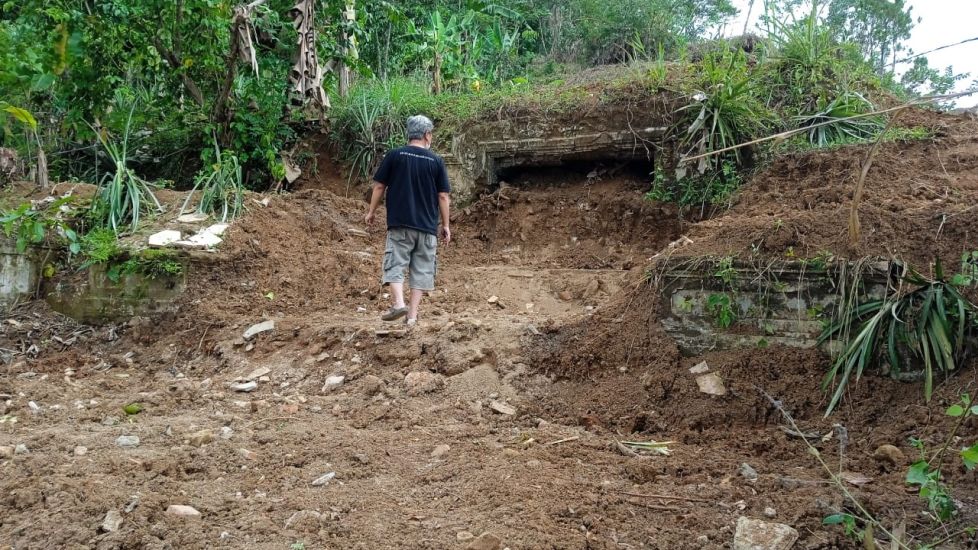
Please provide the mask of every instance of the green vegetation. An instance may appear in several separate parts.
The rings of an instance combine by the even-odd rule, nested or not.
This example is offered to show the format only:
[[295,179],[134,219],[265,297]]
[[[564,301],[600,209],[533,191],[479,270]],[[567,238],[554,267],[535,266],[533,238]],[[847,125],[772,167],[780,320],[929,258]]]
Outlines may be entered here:
[[734,308],[735,304],[729,295],[724,293],[716,293],[709,296],[707,300],[706,308],[709,313],[714,319],[714,323],[718,328],[725,329],[730,327],[736,322],[737,314]]
[[966,341],[978,327],[978,308],[959,292],[952,281],[945,279],[941,265],[937,261],[934,280],[913,272],[904,277],[904,286],[879,300],[873,300],[841,313],[838,319],[823,331],[818,342],[840,337],[844,347],[824,379],[823,388],[835,387],[825,416],[834,410],[851,381],[859,379],[867,368],[875,365],[880,360],[878,350],[882,349],[891,375],[895,376],[910,366],[910,357],[923,364],[925,398],[929,401],[933,391],[935,374],[949,374],[956,370],[965,348]]

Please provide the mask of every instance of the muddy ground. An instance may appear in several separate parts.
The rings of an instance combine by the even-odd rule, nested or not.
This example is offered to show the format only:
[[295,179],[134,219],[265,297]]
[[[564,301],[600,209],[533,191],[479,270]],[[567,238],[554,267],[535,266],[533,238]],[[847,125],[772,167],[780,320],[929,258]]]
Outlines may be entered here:
[[[574,172],[532,174],[456,212],[454,242],[440,252],[439,289],[427,299],[419,327],[409,331],[377,321],[387,302],[378,280],[384,232],[362,227],[363,202],[311,186],[257,207],[233,227],[221,252],[193,264],[187,291],[175,313],[106,327],[81,327],[34,302],[13,310],[0,326],[0,345],[12,360],[0,368],[0,446],[25,445],[20,454],[0,458],[0,543],[11,548],[500,548],[527,549],[730,548],[739,516],[788,524],[801,535],[796,549],[859,548],[821,518],[852,507],[801,438],[786,434],[783,419],[762,391],[780,401],[804,431],[833,436],[812,442],[831,469],[850,473],[847,489],[888,527],[904,522],[920,543],[952,534],[923,514],[927,506],[903,483],[907,466],[916,457],[909,436],[939,447],[952,426],[942,411],[964,391],[975,393],[977,362],[939,386],[930,405],[923,402],[919,386],[870,376],[854,387],[839,412],[824,420],[825,396],[817,389],[829,359],[817,350],[753,349],[684,357],[659,327],[646,271],[677,238],[691,236],[690,251],[724,254],[753,248],[777,257],[790,245],[801,256],[847,252],[837,239],[851,181],[841,176],[864,149],[853,148],[780,160],[745,188],[732,211],[696,225],[683,221],[675,208],[643,200],[644,182],[624,176],[595,180]],[[881,181],[896,182],[868,195],[863,223],[872,237],[857,254],[876,256],[897,248],[916,261],[935,249],[954,254],[972,244],[978,169],[973,121],[941,118],[954,128],[933,141],[884,147],[893,162],[918,159],[910,172],[887,165]],[[975,474],[954,465],[946,472],[965,523],[976,524],[978,498]],[[701,393],[688,369],[704,361],[724,379],[729,392],[720,398]],[[616,444],[624,440],[668,441],[669,456],[634,456]],[[776,218],[795,244],[765,242]],[[242,332],[264,319],[276,327],[245,342]],[[978,421],[964,424],[957,445],[978,439]],[[167,514],[170,505],[192,506],[199,519]],[[258,381],[253,392],[234,391],[234,382],[247,377]],[[894,219],[921,228],[921,235],[900,233]],[[921,172],[936,161],[933,151],[942,151],[943,172]],[[898,455],[874,456],[880,445],[895,445]],[[828,172],[826,154],[849,160]],[[119,436],[138,436],[138,446],[121,447]],[[130,417],[122,409],[136,401],[143,411]],[[944,547],[966,548],[960,536]]]

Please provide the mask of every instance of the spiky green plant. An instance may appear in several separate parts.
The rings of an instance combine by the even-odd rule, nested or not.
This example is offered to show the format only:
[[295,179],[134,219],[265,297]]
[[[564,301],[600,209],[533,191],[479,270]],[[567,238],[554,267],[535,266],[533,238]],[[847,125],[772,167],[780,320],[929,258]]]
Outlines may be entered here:
[[215,142],[216,162],[199,174],[195,179],[194,186],[182,206],[181,213],[185,211],[195,192],[200,190],[200,200],[197,211],[206,214],[213,214],[223,222],[236,218],[243,211],[244,197],[244,187],[241,167],[236,155],[229,151],[221,151]]
[[800,128],[809,128],[807,133],[808,141],[813,145],[820,147],[838,143],[871,139],[883,129],[884,124],[880,118],[869,116],[862,118],[846,120],[854,116],[871,113],[874,108],[871,102],[857,92],[843,92],[832,100],[819,106],[817,112],[796,117]]
[[127,166],[129,137],[135,104],[130,107],[121,145],[110,140],[106,133],[96,130],[96,134],[113,164],[113,169],[103,176],[96,196],[92,203],[93,216],[118,235],[128,223],[130,231],[136,231],[142,213],[162,212],[163,208],[154,193],[155,185],[139,177]]
[[893,293],[882,299],[866,302],[841,315],[839,319],[824,330],[819,339],[819,344],[841,335],[850,335],[823,381],[823,390],[835,387],[825,416],[834,410],[852,379],[858,380],[866,370],[878,362],[881,345],[893,377],[904,368],[905,349],[914,360],[923,364],[925,400],[929,401],[932,396],[935,374],[948,374],[956,370],[965,348],[967,338],[975,328],[978,308],[961,294],[944,276],[941,264],[936,262],[934,280],[913,272],[904,277],[907,288]]

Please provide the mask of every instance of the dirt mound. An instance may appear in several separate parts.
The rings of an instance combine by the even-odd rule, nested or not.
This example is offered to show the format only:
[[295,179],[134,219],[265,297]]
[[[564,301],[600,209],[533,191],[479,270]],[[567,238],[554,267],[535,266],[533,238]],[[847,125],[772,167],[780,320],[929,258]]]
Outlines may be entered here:
[[379,289],[377,278],[383,242],[379,236],[380,229],[373,229],[375,235],[363,230],[363,203],[357,200],[340,198],[326,191],[305,190],[283,198],[274,198],[264,207],[252,204],[249,213],[233,227],[218,253],[211,259],[195,264],[190,287],[185,300],[189,315],[218,319],[270,311],[279,315],[311,311],[326,311],[366,294],[375,298]]
[[496,192],[482,198],[460,211],[453,221],[459,245],[444,252],[447,260],[478,265],[500,264],[585,269],[629,269],[646,264],[649,258],[681,233],[683,225],[674,207],[650,203],[642,196],[649,186],[640,179],[617,176],[597,176],[598,166],[591,174],[556,170],[536,170],[523,173]]
[[858,146],[794,154],[776,160],[740,190],[738,203],[729,211],[713,219],[696,224],[687,235],[694,241],[681,249],[681,255],[760,256],[779,258],[809,258],[828,253],[840,258],[875,256],[901,258],[920,269],[927,269],[937,255],[948,264],[955,265],[963,252],[975,249],[978,209],[973,207],[978,199],[978,122],[971,119],[920,111],[907,114],[904,123],[926,128],[935,135],[933,139],[883,144],[866,178],[864,197],[860,205],[861,239],[857,246],[849,246],[848,221],[854,187],[870,146]]

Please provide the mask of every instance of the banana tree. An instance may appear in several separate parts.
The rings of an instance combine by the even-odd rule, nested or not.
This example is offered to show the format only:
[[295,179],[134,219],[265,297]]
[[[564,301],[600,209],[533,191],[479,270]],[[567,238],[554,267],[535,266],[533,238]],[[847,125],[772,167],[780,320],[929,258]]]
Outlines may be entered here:
[[440,11],[436,10],[431,14],[428,25],[422,29],[418,29],[412,24],[411,33],[417,41],[415,48],[418,53],[425,61],[426,66],[431,68],[433,80],[433,92],[439,95],[443,90],[443,71],[446,63],[456,63],[461,59],[463,38],[463,30],[471,21],[474,12],[470,12],[460,19],[457,15],[452,15],[446,22],[441,15]]

